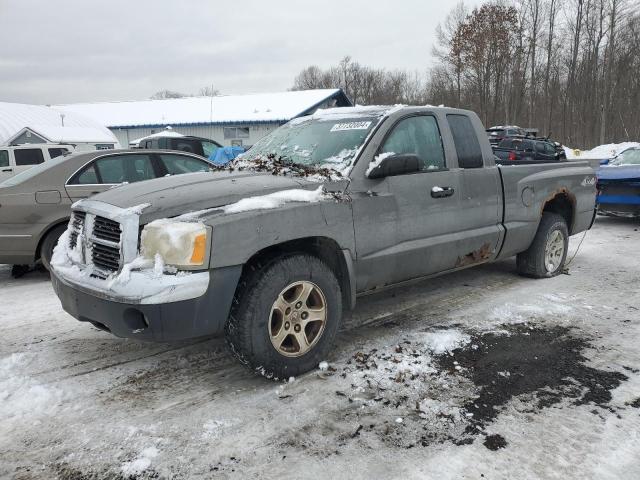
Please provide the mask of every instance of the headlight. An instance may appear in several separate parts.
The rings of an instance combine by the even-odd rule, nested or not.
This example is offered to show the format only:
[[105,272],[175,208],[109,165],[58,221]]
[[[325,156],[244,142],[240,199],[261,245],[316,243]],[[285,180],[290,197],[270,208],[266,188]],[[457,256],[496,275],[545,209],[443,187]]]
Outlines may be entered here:
[[147,224],[143,229],[141,236],[141,253],[145,258],[154,259],[157,253],[161,256],[165,264],[177,267],[194,267],[204,265],[207,256],[208,230],[203,223],[175,222],[164,220],[159,220]]

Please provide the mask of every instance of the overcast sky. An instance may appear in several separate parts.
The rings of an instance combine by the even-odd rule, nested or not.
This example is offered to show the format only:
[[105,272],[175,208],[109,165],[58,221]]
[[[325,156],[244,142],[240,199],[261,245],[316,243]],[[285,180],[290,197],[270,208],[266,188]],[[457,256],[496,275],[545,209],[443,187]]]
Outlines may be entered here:
[[[0,0],[0,101],[31,103],[59,103],[143,99],[162,89],[193,93],[211,83],[224,94],[279,91],[290,88],[296,73],[312,63],[327,68],[347,55],[364,64],[380,67],[426,71],[430,65],[435,29],[454,5],[454,0],[321,0],[246,0],[224,1],[186,0],[169,2],[142,0]],[[466,0],[467,5],[476,6],[482,0]]]

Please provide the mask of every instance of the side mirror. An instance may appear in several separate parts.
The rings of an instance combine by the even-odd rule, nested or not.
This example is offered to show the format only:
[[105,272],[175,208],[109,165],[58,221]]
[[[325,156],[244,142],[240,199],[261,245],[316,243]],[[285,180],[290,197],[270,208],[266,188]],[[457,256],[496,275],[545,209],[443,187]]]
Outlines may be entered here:
[[400,155],[392,154],[383,158],[374,166],[368,169],[366,175],[370,179],[376,179],[413,173],[420,171],[421,162],[419,157],[414,154],[404,154]]

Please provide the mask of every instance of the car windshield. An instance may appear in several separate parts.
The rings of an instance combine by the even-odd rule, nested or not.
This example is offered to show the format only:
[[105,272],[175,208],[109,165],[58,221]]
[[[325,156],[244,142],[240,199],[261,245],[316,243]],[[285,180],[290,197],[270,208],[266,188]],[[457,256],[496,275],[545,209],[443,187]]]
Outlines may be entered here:
[[246,153],[239,158],[239,162],[262,162],[269,160],[301,167],[308,170],[320,170],[327,169],[342,175],[348,174],[358,150],[363,144],[369,133],[379,121],[379,117],[364,116],[338,119],[328,116],[302,119],[288,123],[267,135],[259,141]]
[[52,159],[43,163],[34,166],[0,183],[0,186],[12,186],[20,184],[36,176],[43,172],[48,170],[69,159],[70,155],[64,155]]
[[623,152],[610,162],[610,165],[640,165],[640,149],[631,149]]

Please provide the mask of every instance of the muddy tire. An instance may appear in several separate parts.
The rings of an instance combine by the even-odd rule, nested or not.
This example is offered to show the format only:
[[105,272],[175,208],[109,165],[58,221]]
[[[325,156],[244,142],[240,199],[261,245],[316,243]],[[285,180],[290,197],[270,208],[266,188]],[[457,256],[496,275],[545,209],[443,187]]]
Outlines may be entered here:
[[54,249],[57,244],[59,238],[63,234],[67,227],[67,224],[56,227],[47,233],[41,245],[40,254],[40,259],[44,267],[49,271],[51,270],[50,264]]
[[342,303],[340,287],[336,276],[324,262],[310,255],[297,254],[278,258],[266,264],[250,267],[241,280],[225,330],[226,340],[235,356],[249,368],[269,378],[284,379],[304,373],[317,367],[320,362],[325,360],[340,325],[342,314]]
[[547,278],[556,276],[563,271],[568,249],[568,230],[565,219],[560,215],[549,212],[544,212],[540,224],[533,241],[528,250],[517,255],[517,270],[520,275],[536,278]]

